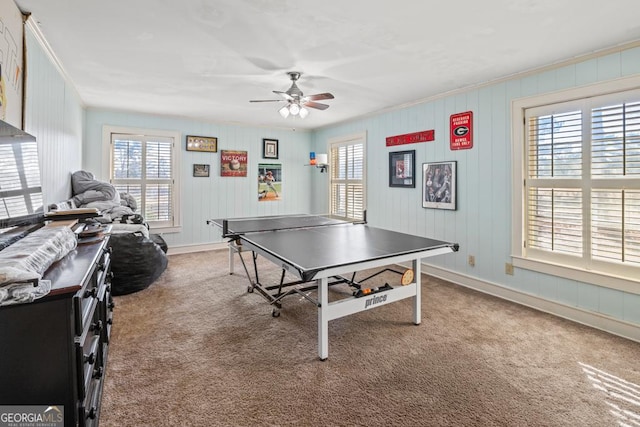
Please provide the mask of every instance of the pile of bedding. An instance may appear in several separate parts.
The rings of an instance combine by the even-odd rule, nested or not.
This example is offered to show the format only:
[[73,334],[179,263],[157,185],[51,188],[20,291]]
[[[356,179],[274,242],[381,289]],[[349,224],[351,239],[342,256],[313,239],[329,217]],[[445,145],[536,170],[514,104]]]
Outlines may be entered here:
[[96,180],[92,173],[83,170],[72,173],[72,202],[75,207],[97,208],[101,214],[99,221],[112,224],[110,245],[113,249],[111,270],[113,274],[112,281],[112,291],[114,295],[122,295],[142,290],[154,282],[167,267],[166,244],[161,236],[149,234],[148,228],[141,214],[136,214],[137,204],[133,196],[127,193],[119,193],[114,186],[106,182]]
[[71,181],[73,194],[72,201],[76,208],[97,208],[101,213],[103,218],[108,222],[112,222],[132,224],[142,224],[144,221],[143,217],[135,212],[137,205],[135,198],[131,195],[127,193],[119,193],[114,186],[109,183],[97,180],[91,172],[81,170],[73,173]]

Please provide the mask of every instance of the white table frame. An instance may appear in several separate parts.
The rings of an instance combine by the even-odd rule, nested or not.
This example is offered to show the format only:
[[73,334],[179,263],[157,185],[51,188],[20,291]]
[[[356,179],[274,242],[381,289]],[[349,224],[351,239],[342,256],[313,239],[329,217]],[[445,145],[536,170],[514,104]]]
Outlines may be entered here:
[[[409,298],[413,298],[413,323],[418,326],[421,322],[421,260],[433,256],[454,252],[454,247],[440,247],[407,254],[397,255],[375,260],[371,260],[323,269],[314,276],[318,292],[318,306],[317,310],[318,322],[318,357],[323,361],[327,359],[329,352],[328,325],[329,321]],[[410,284],[403,286],[361,297],[349,297],[332,302],[328,301],[329,287],[329,279],[333,277],[364,270],[409,262],[414,272],[414,281]],[[241,256],[243,251],[252,251],[291,273],[302,279],[297,269],[291,268],[279,258],[244,240],[240,246],[233,241],[229,241],[229,266],[230,274],[234,274],[234,252]]]

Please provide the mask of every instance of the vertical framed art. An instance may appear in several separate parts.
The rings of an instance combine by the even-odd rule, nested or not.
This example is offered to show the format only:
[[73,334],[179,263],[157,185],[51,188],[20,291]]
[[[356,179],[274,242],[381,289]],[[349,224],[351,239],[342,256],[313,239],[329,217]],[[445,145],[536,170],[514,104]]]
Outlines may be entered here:
[[280,201],[282,197],[282,186],[283,182],[282,177],[282,164],[272,164],[260,163],[258,166],[258,202],[275,201]]
[[456,173],[456,161],[440,161],[442,162],[423,163],[423,192],[422,196],[424,208],[456,210],[456,188],[457,184]]
[[263,139],[263,158],[268,159],[278,159],[279,154],[278,153],[278,139]]
[[389,154],[389,187],[400,187],[415,188],[415,150],[391,152]]

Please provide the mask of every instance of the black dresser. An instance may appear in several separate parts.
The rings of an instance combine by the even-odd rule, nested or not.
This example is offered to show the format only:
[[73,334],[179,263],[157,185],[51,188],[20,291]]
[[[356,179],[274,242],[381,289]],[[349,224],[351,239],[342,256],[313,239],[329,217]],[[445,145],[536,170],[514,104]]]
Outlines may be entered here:
[[110,286],[110,260],[109,235],[100,239],[81,243],[63,259],[53,264],[46,272],[43,278],[51,280],[52,288],[48,295],[32,303],[0,307],[0,405],[50,405],[64,408],[64,426],[98,426],[101,399],[113,313],[113,303]]

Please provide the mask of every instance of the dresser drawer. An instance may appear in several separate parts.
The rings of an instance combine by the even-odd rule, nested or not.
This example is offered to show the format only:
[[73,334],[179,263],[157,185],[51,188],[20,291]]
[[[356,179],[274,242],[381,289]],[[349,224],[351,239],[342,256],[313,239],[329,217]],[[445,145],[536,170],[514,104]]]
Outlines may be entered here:
[[92,334],[85,339],[83,343],[76,342],[76,355],[78,390],[78,398],[83,401],[87,396],[90,383],[95,369],[102,366],[102,359],[103,359],[101,342],[100,338],[100,334]]
[[96,378],[91,381],[88,394],[85,400],[79,408],[79,426],[97,426],[99,419],[99,412],[101,399],[102,385],[102,377]]
[[97,259],[88,274],[88,278],[81,290],[78,291],[73,298],[75,333],[78,336],[82,335],[88,324],[94,315],[101,289],[108,278],[111,257],[109,251],[104,250]]

